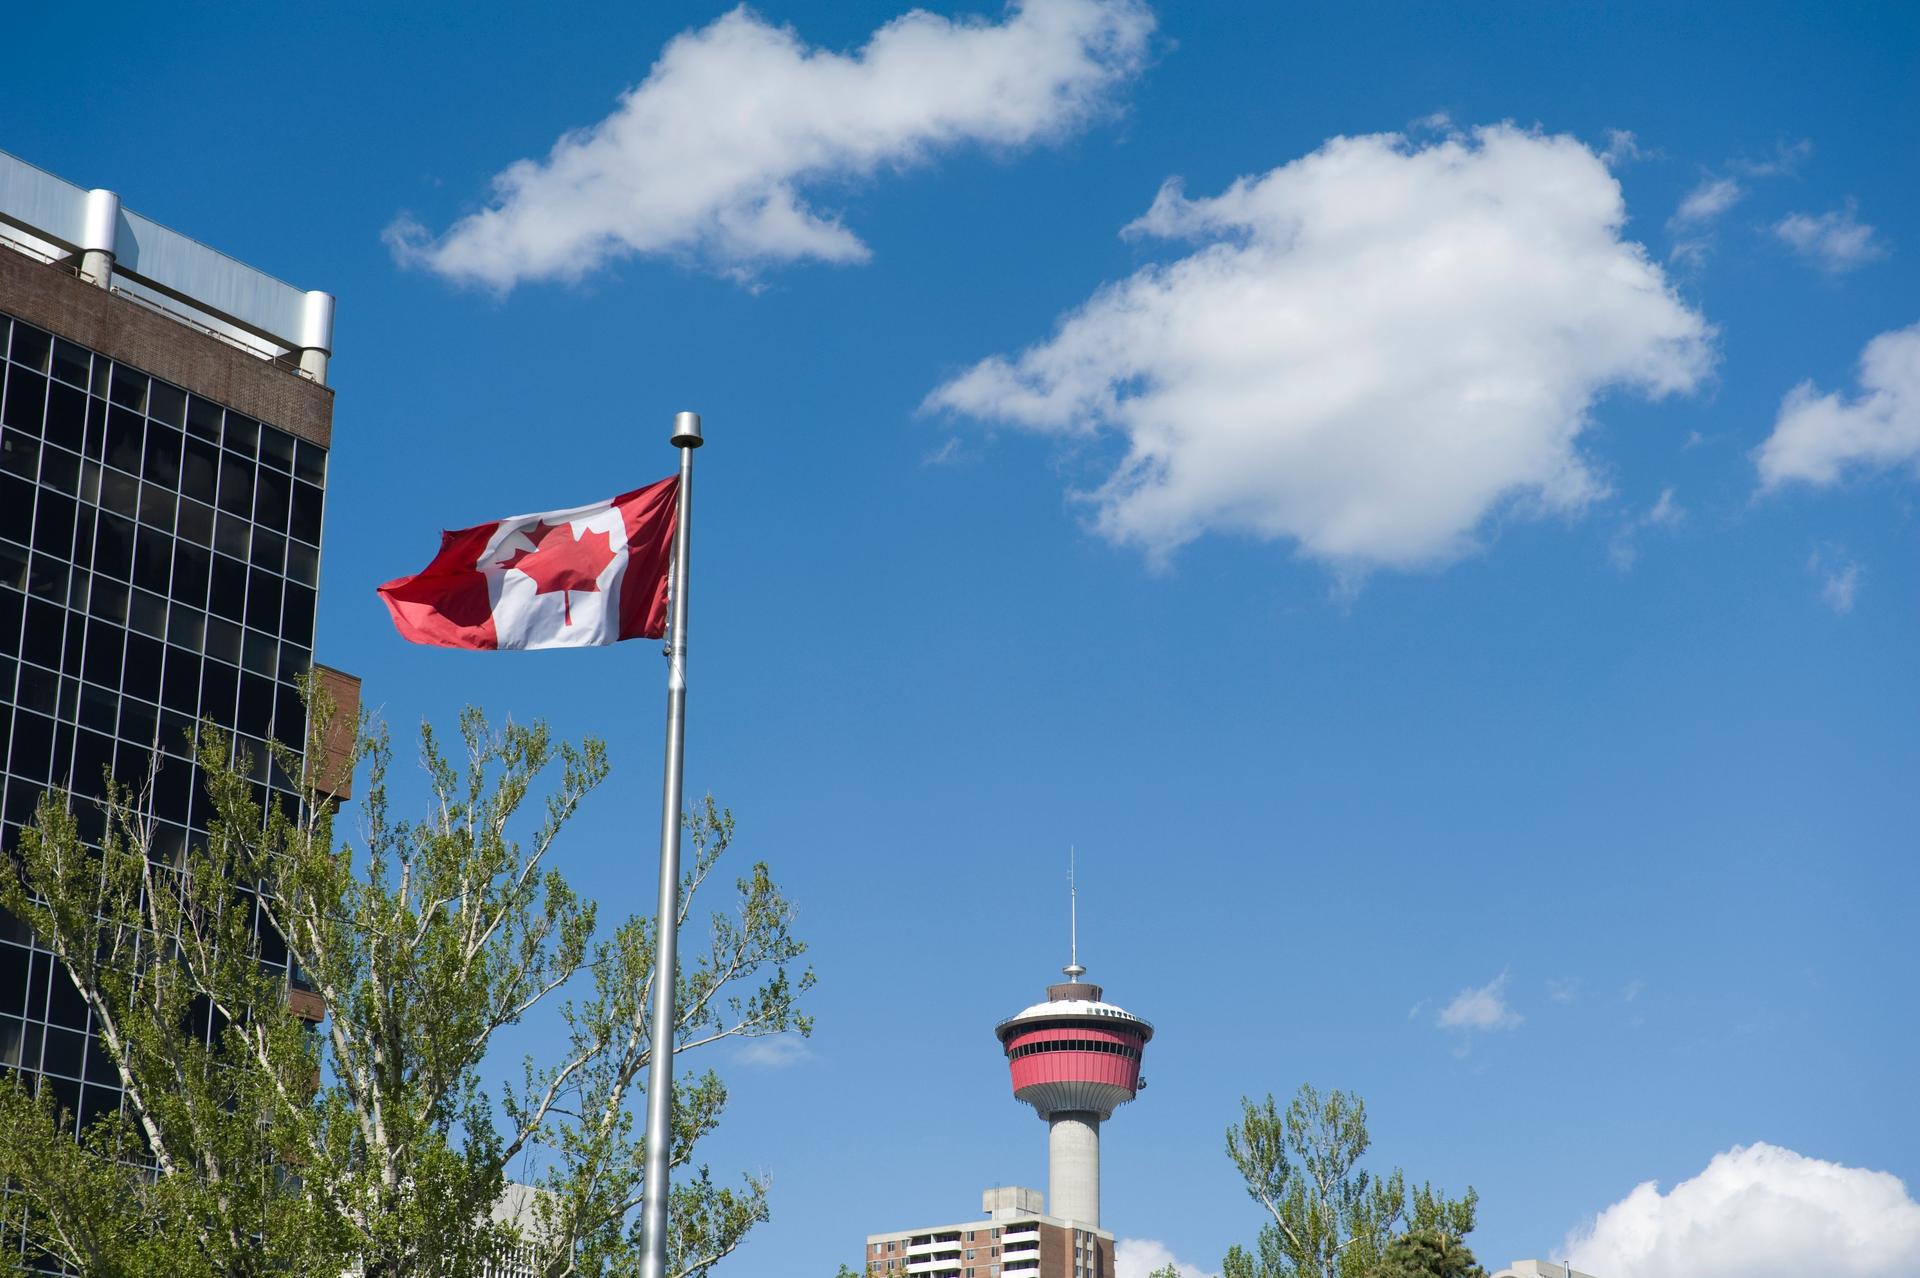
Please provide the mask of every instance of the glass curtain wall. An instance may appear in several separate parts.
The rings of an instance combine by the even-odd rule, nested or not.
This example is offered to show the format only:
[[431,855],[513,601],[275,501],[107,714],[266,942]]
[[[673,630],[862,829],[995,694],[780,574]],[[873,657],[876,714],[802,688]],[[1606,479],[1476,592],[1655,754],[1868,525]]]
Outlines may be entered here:
[[[157,858],[204,838],[210,814],[190,740],[203,716],[229,729],[253,762],[252,777],[260,804],[294,802],[294,781],[269,761],[266,740],[304,745],[304,713],[294,680],[311,665],[326,466],[326,450],[6,315],[0,318],[0,671],[0,849],[11,851],[47,787],[69,790],[83,835],[96,839],[104,825],[96,804],[108,768],[121,784],[138,786],[150,776]],[[0,912],[0,1066],[41,1074],[82,1125],[121,1104],[113,1068],[90,1031],[89,1014],[66,978],[18,922]],[[262,961],[285,966],[284,944],[260,927]]]

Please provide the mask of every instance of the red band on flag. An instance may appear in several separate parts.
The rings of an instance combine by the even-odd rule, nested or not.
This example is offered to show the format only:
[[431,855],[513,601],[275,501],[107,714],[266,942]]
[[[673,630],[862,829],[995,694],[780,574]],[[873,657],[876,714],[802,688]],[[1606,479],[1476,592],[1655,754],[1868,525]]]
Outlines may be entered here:
[[665,633],[668,585],[677,508],[677,479],[670,478],[609,500],[568,510],[517,516],[443,534],[440,550],[423,571],[378,587],[400,635],[415,643],[466,649],[498,649],[595,646],[632,638],[659,638]]

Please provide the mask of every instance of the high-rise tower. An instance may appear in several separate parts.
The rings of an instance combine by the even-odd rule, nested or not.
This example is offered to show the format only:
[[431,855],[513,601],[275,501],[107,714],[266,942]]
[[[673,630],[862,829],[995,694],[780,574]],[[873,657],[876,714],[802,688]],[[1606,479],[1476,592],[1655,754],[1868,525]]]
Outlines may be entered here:
[[1047,987],[1047,999],[1000,1023],[995,1029],[1008,1059],[1015,1099],[1030,1105],[1049,1126],[1048,1215],[1095,1229],[1100,1225],[1099,1127],[1118,1106],[1131,1101],[1144,1084],[1141,1069],[1144,1046],[1154,1033],[1151,1023],[1103,1000],[1103,987],[1080,980],[1087,970],[1077,962],[1077,934],[1064,973],[1068,980]]

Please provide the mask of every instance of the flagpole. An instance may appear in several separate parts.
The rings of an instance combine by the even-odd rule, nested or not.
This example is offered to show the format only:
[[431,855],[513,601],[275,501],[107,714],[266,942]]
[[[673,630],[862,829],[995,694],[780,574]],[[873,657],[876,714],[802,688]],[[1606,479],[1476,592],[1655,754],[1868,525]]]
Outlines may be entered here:
[[671,611],[668,644],[668,703],[651,1023],[652,1039],[648,1081],[642,1226],[645,1249],[641,1278],[666,1278],[666,1237],[670,1156],[672,1141],[672,1091],[683,786],[689,563],[693,452],[703,443],[699,414],[682,411],[675,416],[671,443],[680,450],[678,502],[674,536]]

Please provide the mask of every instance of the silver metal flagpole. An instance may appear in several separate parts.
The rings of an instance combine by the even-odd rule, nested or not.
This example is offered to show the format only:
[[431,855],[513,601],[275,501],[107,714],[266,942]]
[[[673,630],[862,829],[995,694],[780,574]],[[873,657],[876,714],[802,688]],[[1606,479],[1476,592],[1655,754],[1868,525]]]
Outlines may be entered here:
[[682,411],[675,416],[671,441],[680,451],[678,502],[673,552],[665,771],[659,862],[658,904],[652,1009],[652,1052],[649,1069],[643,1200],[643,1278],[666,1278],[666,1238],[670,1157],[672,1140],[672,1091],[683,784],[690,529],[693,452],[703,443],[699,414]]

